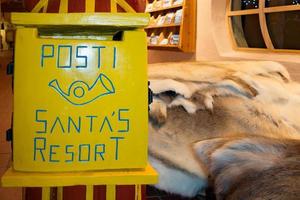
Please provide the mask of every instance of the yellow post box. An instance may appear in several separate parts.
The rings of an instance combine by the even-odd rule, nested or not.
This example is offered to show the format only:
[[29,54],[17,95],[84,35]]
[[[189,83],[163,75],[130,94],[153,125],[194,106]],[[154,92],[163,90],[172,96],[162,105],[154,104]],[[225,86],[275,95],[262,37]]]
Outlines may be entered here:
[[127,13],[71,13],[67,14],[33,13],[13,13],[11,22],[17,25],[15,51],[14,92],[13,145],[13,166],[15,170],[33,172],[58,172],[111,169],[145,168],[147,164],[148,100],[148,90],[146,68],[146,33],[140,29],[148,24],[148,15]]

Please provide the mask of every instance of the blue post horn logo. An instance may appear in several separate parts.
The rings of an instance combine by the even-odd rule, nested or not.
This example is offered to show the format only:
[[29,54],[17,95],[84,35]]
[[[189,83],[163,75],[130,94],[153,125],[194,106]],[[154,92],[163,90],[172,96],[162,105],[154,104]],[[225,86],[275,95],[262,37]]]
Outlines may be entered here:
[[96,79],[90,87],[86,82],[78,80],[71,83],[67,92],[64,92],[61,88],[60,84],[58,83],[57,79],[55,79],[49,82],[48,86],[53,88],[56,92],[66,100],[72,104],[75,105],[84,105],[92,102],[98,99],[103,96],[109,95],[115,93],[115,89],[113,84],[111,80],[105,75],[102,72]]

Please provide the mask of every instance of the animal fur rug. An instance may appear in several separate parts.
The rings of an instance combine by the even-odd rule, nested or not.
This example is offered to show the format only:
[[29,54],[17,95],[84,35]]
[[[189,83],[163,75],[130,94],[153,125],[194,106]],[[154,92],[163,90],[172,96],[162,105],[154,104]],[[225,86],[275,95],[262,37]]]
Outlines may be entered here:
[[148,75],[150,80],[150,87],[154,94],[153,102],[150,106],[149,137],[149,159],[152,165],[159,173],[159,182],[156,187],[166,191],[184,196],[191,197],[204,191],[208,184],[208,176],[211,176],[209,169],[199,155],[199,143],[213,139],[224,138],[228,140],[249,137],[261,137],[275,139],[285,139],[299,142],[300,136],[300,85],[291,79],[286,69],[279,63],[267,61],[239,61],[227,62],[193,62],[171,63],[161,63],[149,65]]

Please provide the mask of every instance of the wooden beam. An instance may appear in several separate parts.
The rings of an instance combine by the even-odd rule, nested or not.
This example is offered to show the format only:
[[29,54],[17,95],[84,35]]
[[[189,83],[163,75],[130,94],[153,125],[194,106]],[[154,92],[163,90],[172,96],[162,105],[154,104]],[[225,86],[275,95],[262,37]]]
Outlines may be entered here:
[[281,6],[271,7],[263,8],[263,11],[266,13],[280,12],[293,11],[300,10],[300,5],[289,5],[285,6]]
[[227,32],[230,38],[233,49],[236,49],[238,47],[234,34],[232,24],[232,20],[229,14],[230,14],[231,10],[231,6],[232,0],[226,0],[226,19],[227,23],[226,24]]
[[233,16],[248,15],[257,14],[259,13],[259,9],[247,9],[249,10],[245,10],[231,11],[229,9],[228,14],[228,16]]
[[38,13],[44,6],[48,4],[48,0],[40,0],[31,11],[31,12]]
[[274,47],[271,39],[269,33],[266,20],[266,16],[264,12],[265,5],[265,1],[267,0],[260,0],[259,3],[259,21],[262,34],[262,36],[266,45],[267,48],[272,50]]
[[112,13],[116,13],[117,11],[117,4],[115,0],[110,0],[110,5],[111,11]]
[[68,11],[68,0],[60,0],[59,13],[67,13]]

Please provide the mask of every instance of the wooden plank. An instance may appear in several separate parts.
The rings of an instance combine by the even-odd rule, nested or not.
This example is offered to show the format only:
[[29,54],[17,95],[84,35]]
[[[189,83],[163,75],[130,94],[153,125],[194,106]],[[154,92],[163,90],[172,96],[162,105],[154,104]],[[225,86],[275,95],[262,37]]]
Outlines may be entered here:
[[106,200],[115,200],[116,198],[116,185],[107,185],[106,188]]
[[50,200],[50,187],[43,187],[42,190],[42,200]]
[[29,26],[39,26],[56,25],[61,26],[66,25],[70,25],[99,26],[97,25],[106,26],[129,27],[141,28],[147,26],[149,21],[149,15],[144,13],[114,13],[116,14],[108,13],[70,13],[66,14],[52,13],[12,13],[11,18],[11,22],[16,25]]
[[110,0],[110,5],[111,11],[112,13],[116,13],[117,11],[117,4],[115,0]]
[[150,11],[146,11],[149,13],[157,12],[162,11],[168,10],[172,9],[179,8],[183,7],[183,5],[175,5],[173,6],[160,8],[158,9],[154,9]]
[[181,26],[181,24],[175,24],[174,23],[170,24],[159,25],[149,26],[144,29],[152,29],[159,28],[170,27],[174,27]]
[[86,200],[93,200],[93,193],[94,189],[93,185],[87,185],[86,188]]
[[44,6],[42,11],[44,12],[42,13],[46,13],[48,8],[48,5],[49,1],[47,0],[46,4]]
[[38,13],[47,3],[48,5],[48,0],[40,0],[31,11],[31,12],[36,13]]
[[149,44],[148,47],[157,47],[170,48],[179,48],[179,45],[170,45],[172,44],[164,45],[155,45]]
[[248,15],[257,14],[259,13],[259,9],[247,9],[249,10],[245,10],[231,11],[229,10],[227,15],[229,16],[233,16]]
[[60,0],[59,13],[68,13],[68,0]]
[[231,42],[233,49],[236,49],[238,47],[237,42],[234,35],[232,23],[231,16],[230,18],[229,13],[231,9],[231,1],[233,0],[227,0],[226,5],[226,18],[227,22],[226,24],[227,32],[230,37]]
[[136,185],[135,186],[135,200],[142,200],[142,186],[138,184]]
[[266,13],[280,12],[293,11],[300,10],[300,5],[289,5],[285,6],[279,6],[271,7],[263,8],[263,11]]
[[135,13],[135,10],[124,0],[115,0],[117,4],[127,12],[131,13]]
[[118,184],[123,185],[146,184],[153,184],[157,183],[158,179],[158,175],[154,169],[148,164],[145,169],[116,170],[89,171],[83,172],[71,172],[49,173],[41,173],[23,172],[15,171],[11,168],[6,171],[1,180],[1,186],[6,187],[47,187],[81,185],[105,185],[109,184],[114,185]]
[[63,200],[63,187],[57,187],[57,200]]
[[262,34],[263,38],[267,48],[270,49],[274,49],[274,47],[270,36],[268,30],[266,19],[265,13],[264,12],[265,0],[260,0],[259,3],[259,21]]
[[180,29],[180,42],[179,47],[185,52],[195,52],[196,44],[196,9],[197,5],[196,4],[196,0],[185,0],[184,3],[183,8],[182,21]]
[[95,0],[86,0],[85,3],[85,12],[90,13],[94,13],[95,11]]

